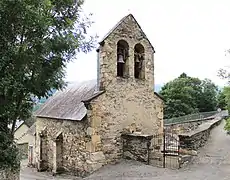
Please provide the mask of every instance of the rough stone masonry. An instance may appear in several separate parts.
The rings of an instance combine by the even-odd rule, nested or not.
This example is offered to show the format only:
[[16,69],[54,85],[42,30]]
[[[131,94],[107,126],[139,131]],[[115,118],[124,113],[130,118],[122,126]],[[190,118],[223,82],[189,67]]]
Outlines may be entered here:
[[[154,82],[154,49],[138,24],[132,15],[128,15],[127,17],[123,18],[119,25],[102,41],[98,51],[99,55],[100,68],[99,72],[99,87],[101,90],[105,90],[105,93],[91,101],[91,110],[89,119],[95,135],[96,134],[100,136],[100,141],[103,145],[102,150],[105,155],[107,163],[115,161],[121,157],[121,151],[122,147],[121,138],[121,134],[125,132],[130,133],[138,131],[142,133],[151,135],[163,132],[163,101],[153,92]],[[128,45],[128,56],[126,60],[126,77],[117,77],[117,47],[120,40],[125,41]],[[141,44],[144,48],[144,63],[142,71],[143,74],[142,79],[135,78],[134,73],[134,49],[137,44]]]
[[[80,95],[87,109],[87,115],[81,120],[74,121],[65,119],[37,117],[36,123],[37,141],[36,139],[37,163],[38,169],[51,170],[56,173],[58,169],[62,168],[66,171],[73,172],[78,175],[83,176],[96,170],[106,164],[118,161],[122,156],[122,143],[121,134],[137,132],[143,134],[151,135],[163,132],[163,101],[154,91],[154,50],[152,46],[134,17],[130,14],[122,19],[109,33],[100,43],[100,47],[98,49],[99,63],[97,91],[104,92],[91,98],[85,99],[83,95]],[[120,41],[128,45],[125,61],[124,76],[119,78],[117,74],[118,68],[118,60],[117,47]],[[136,47],[140,47],[143,59],[139,79],[135,74],[135,53]],[[62,111],[71,112],[71,106],[66,109],[62,109]],[[67,91],[63,91],[63,98],[68,95]],[[62,106],[62,101],[59,100],[60,103],[57,108]],[[48,107],[45,103],[43,107]]]

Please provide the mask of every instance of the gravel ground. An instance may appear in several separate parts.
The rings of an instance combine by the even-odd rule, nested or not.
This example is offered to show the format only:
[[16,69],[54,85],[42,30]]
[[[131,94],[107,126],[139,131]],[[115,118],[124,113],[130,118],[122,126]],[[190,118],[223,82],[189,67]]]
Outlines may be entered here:
[[[211,133],[210,138],[206,145],[199,152],[198,156],[193,163],[182,169],[174,170],[159,168],[142,164],[137,162],[129,161],[122,161],[115,165],[108,165],[102,168],[101,169],[85,179],[86,180],[168,180],[166,179],[175,180],[230,180],[230,138],[223,129],[225,121],[223,121],[220,125],[213,129]],[[51,176],[47,176],[44,172],[44,174],[34,172],[30,169],[24,168],[21,175],[21,180],[33,180],[64,179],[63,177],[58,177],[54,178]],[[69,179],[69,180],[74,178],[69,177]],[[68,179],[68,177],[65,177],[66,180]]]

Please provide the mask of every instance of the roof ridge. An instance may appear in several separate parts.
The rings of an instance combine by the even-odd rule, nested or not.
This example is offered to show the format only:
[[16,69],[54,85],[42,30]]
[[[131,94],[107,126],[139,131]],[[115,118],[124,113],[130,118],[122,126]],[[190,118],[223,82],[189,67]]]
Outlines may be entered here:
[[131,15],[134,16],[131,14],[129,14],[125,16],[118,21],[115,25],[115,26],[112,27],[104,36],[100,42],[99,40],[99,44],[103,42],[117,27],[129,16]]
[[136,19],[132,13],[129,13],[129,14],[125,16],[121,19],[119,19],[121,20],[117,22],[115,26],[112,26],[114,27],[110,29],[102,39],[103,40],[99,41],[99,44],[102,44],[104,41],[105,40],[111,35],[109,34],[112,34],[116,29],[126,18],[131,17],[132,17],[142,32],[146,39],[148,41],[152,48],[155,54],[155,52],[154,48],[150,41],[147,37],[145,33]]

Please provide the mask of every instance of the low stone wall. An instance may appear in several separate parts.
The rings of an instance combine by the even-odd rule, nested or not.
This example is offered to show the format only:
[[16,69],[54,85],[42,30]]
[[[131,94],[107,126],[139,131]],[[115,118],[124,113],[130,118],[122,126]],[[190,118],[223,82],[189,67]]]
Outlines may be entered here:
[[18,170],[19,171],[4,170],[0,170],[0,180],[19,180],[20,178],[20,171]]
[[149,164],[150,152],[151,141],[153,137],[153,135],[146,135],[138,134],[132,133],[134,134],[124,134],[122,135],[123,143],[123,158],[128,159],[130,159],[138,161],[145,162],[148,164]]
[[187,133],[195,130],[202,124],[208,122],[214,118],[207,118],[205,119],[199,119],[187,122],[171,124],[165,125],[165,128],[166,132],[175,134],[179,134],[178,135],[183,133]]
[[207,122],[201,125],[195,130],[188,133],[180,134],[179,137],[180,144],[180,148],[190,150],[196,150],[204,145],[207,140],[208,140],[210,133],[210,132],[212,129],[214,127],[220,124],[222,119],[220,117],[219,119],[209,120],[209,122]]

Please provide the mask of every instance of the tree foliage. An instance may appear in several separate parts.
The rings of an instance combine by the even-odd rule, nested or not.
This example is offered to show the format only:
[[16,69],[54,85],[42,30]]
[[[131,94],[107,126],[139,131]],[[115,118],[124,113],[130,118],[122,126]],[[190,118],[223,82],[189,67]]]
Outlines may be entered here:
[[218,92],[217,101],[218,102],[217,107],[218,107],[222,109],[226,109],[227,107],[226,96],[223,90],[221,90]]
[[[225,109],[227,109],[230,113],[230,88],[229,86],[225,86],[227,87],[224,87],[222,92],[221,93],[224,98],[225,103],[224,106],[225,104]],[[224,126],[225,130],[230,131],[230,119],[229,117],[226,121],[225,128]],[[220,102],[223,102],[223,98],[222,101]]]
[[87,38],[87,29],[91,23],[89,19],[81,16],[81,7],[84,1],[68,0],[62,0],[58,1],[48,0],[26,0],[14,1],[2,0],[0,3],[0,19],[1,23],[0,32],[0,55],[1,53],[0,72],[1,79],[0,86],[0,104],[5,106],[0,113],[10,120],[23,119],[27,118],[32,106],[32,101],[31,96],[34,95],[38,97],[47,96],[51,88],[59,89],[64,87],[63,77],[65,76],[65,68],[67,64],[74,56],[79,51],[88,52],[94,46],[94,38]]
[[95,38],[87,36],[87,30],[92,23],[88,17],[84,15],[82,10],[83,0],[0,0],[0,20],[1,24],[0,29],[0,79],[0,131],[5,133],[7,128],[8,124],[12,123],[11,134],[13,135],[16,119],[27,119],[30,115],[33,104],[33,96],[40,98],[48,95],[51,89],[62,89],[65,85],[63,79],[65,75],[65,68],[68,62],[71,61],[78,52],[82,51],[86,53],[94,47],[94,42]]
[[20,154],[14,141],[13,140],[13,136],[12,138],[11,134],[6,132],[0,131],[0,155],[1,153],[0,160],[0,170],[2,169],[9,168],[13,170],[14,170],[18,169],[20,162]]
[[200,99],[197,99],[198,106],[199,112],[206,112],[214,110],[218,109],[217,108],[217,100],[218,88],[212,81],[208,79],[203,79],[201,83],[201,90]]
[[164,118],[168,118],[181,116],[193,113],[199,112],[203,112],[216,110],[217,104],[217,89],[216,85],[209,80],[208,79],[202,80],[195,78],[187,76],[184,72],[179,77],[169,82],[164,85],[159,93],[165,100],[164,114]]
[[[219,69],[218,74],[218,76],[222,79],[227,80],[228,84],[230,84],[230,77],[229,66],[224,68]],[[230,49],[229,49],[225,51],[225,56],[229,55],[230,53]]]
[[[230,113],[230,87],[228,86],[226,88],[225,86],[223,90],[220,94],[219,101],[219,103],[223,104],[223,107],[225,104],[225,109],[227,109]],[[229,67],[225,68],[221,68],[218,73],[218,76],[223,79],[227,81],[227,82],[229,86],[230,82],[230,76]],[[230,130],[230,119],[229,117],[226,121],[225,128],[225,130]],[[226,52],[226,55],[229,55],[230,54],[230,50],[229,48]]]
[[224,128],[226,131],[230,131],[230,118],[226,119],[226,123],[224,127]]
[[227,87],[224,87],[222,91],[220,92],[219,97],[219,101],[218,103],[223,105],[223,109],[226,109],[230,111],[230,88],[229,86],[225,86]]

